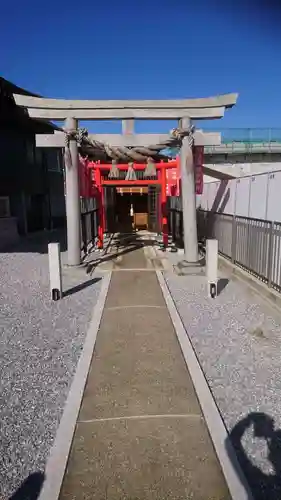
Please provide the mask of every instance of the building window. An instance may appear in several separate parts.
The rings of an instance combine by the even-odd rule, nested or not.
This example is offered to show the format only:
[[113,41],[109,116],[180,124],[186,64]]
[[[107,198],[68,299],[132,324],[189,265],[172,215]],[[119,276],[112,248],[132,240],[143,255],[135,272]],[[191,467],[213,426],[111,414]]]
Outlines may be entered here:
[[1,196],[0,199],[0,218],[9,217],[10,217],[10,204],[9,197],[7,196]]

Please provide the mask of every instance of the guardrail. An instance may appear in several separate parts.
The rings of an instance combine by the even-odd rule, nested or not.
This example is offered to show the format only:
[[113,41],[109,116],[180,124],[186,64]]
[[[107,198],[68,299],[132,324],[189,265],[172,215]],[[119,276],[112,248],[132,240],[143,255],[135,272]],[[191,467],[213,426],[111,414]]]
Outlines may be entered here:
[[255,143],[241,142],[236,142],[222,143],[221,145],[213,146],[205,146],[204,151],[205,155],[210,154],[247,154],[270,153],[281,153],[281,139],[280,142],[259,142]]
[[[220,128],[215,130],[221,133],[221,145],[217,146],[205,146],[205,155],[222,154],[247,154],[270,153],[281,153],[281,128]],[[213,131],[212,127],[211,129],[203,129],[207,131]]]
[[268,143],[281,143],[281,128],[219,128],[211,128],[204,128],[205,132],[212,131],[221,132],[222,144],[241,143],[251,144]]

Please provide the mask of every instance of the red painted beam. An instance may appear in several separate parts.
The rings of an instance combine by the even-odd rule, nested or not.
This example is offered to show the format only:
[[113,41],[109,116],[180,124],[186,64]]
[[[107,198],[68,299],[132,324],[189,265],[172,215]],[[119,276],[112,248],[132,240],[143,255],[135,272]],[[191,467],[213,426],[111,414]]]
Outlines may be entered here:
[[156,180],[136,180],[130,181],[115,179],[117,180],[103,180],[102,182],[102,186],[106,185],[110,185],[118,187],[127,186],[139,186],[156,185],[160,185],[161,183],[160,181]]
[[[167,169],[176,168],[178,165],[178,159],[177,159],[166,162],[161,162],[155,163],[156,170],[157,169],[161,169],[163,168]],[[88,168],[92,168],[102,170],[110,170],[111,168],[111,164],[91,163],[88,166]],[[134,170],[141,171],[141,170],[145,170],[147,166],[147,164],[138,164],[134,163],[133,166]],[[128,168],[128,164],[117,164],[118,169],[122,171],[123,170],[127,170]]]

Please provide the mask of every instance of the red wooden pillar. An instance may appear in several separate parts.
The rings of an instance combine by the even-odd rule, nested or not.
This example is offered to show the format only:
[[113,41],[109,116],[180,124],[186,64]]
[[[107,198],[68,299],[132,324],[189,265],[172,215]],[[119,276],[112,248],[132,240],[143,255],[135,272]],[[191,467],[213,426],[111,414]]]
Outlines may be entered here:
[[103,196],[103,187],[101,181],[101,173],[100,168],[96,168],[95,175],[96,184],[98,196],[98,207],[99,213],[98,234],[98,248],[101,249],[103,248],[104,228],[104,217]]
[[161,186],[162,172],[161,168],[157,168],[157,178],[158,184],[160,187],[160,192],[158,197],[157,195],[157,223],[158,221],[157,228],[157,232],[160,234],[162,230],[162,190]]
[[161,169],[161,198],[162,224],[163,244],[165,248],[168,246],[168,227],[167,208],[167,197],[166,188],[167,190],[166,169],[165,164],[162,164]]
[[106,226],[105,215],[105,187],[101,185],[101,206],[102,218],[102,222],[103,234],[104,234]]

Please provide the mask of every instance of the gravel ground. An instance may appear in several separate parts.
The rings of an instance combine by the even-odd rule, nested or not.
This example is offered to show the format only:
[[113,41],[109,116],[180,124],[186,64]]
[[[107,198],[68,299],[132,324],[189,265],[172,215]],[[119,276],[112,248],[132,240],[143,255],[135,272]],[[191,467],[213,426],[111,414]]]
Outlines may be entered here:
[[[100,290],[101,276],[93,275],[85,288],[69,290],[89,279],[83,271],[65,271],[64,283],[66,290],[71,291],[62,301],[52,303],[49,297],[48,266],[48,257],[46,253],[39,253],[46,251],[48,235],[42,235],[37,242],[33,239],[10,253],[0,253],[0,419],[1,425],[0,438],[0,499],[7,499],[30,474],[43,470],[60,418],[81,350],[92,312]],[[54,233],[53,240],[57,239]]]
[[[191,340],[219,408],[236,447],[239,458],[257,499],[281,499],[281,431],[281,398],[280,354],[281,338],[281,314],[252,292],[242,282],[230,281],[215,300],[207,298],[205,279],[198,276],[180,277],[167,272],[165,278],[180,315]],[[274,419],[275,433],[268,419],[256,417],[252,412],[262,412]]]

